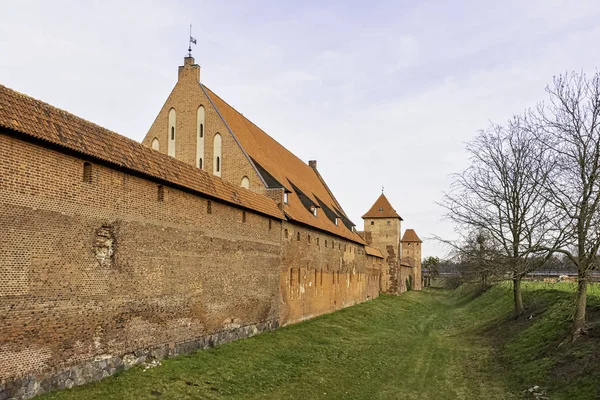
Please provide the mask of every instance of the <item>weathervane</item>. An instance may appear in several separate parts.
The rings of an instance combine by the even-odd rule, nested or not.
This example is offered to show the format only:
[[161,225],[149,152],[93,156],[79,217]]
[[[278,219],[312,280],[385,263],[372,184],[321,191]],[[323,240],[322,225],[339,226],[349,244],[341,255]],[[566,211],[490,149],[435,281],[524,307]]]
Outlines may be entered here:
[[190,29],[189,42],[188,53],[188,57],[192,57],[191,50],[192,52],[191,46],[192,44],[196,45],[197,42],[195,38],[192,37],[192,24],[190,24]]

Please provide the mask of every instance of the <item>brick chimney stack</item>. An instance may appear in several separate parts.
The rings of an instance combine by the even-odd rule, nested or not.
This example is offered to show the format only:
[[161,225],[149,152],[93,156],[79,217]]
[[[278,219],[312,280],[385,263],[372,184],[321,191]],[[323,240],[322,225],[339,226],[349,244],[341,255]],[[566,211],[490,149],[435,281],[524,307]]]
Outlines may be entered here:
[[200,66],[196,64],[194,58],[190,56],[184,57],[184,66],[179,66],[178,73],[178,80],[180,81],[184,79],[192,79],[198,82],[200,81]]
[[315,160],[310,160],[309,159],[308,164],[312,169],[316,170],[317,168],[317,161]]

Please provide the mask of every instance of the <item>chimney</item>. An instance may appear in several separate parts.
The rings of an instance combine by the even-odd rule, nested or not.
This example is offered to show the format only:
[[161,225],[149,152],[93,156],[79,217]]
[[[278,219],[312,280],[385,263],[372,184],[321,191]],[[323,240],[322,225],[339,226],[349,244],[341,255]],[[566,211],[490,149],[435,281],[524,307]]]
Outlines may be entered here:
[[190,56],[184,57],[184,66],[179,66],[178,73],[178,81],[181,81],[185,79],[192,79],[196,81],[196,82],[200,82],[200,66],[196,64],[194,58]]
[[312,169],[317,170],[317,161],[315,160],[310,160],[309,159],[308,164]]

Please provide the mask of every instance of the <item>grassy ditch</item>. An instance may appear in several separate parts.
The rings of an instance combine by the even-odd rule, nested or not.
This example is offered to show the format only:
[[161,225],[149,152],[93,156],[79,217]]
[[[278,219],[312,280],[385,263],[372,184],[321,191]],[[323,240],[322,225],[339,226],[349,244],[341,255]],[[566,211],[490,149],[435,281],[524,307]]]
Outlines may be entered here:
[[[600,399],[600,353],[598,339],[594,333],[574,344],[557,347],[567,330],[572,294],[569,287],[526,283],[524,293],[530,317],[515,321],[511,316],[512,308],[510,286],[501,284],[479,295],[464,289],[452,291],[430,289],[426,291],[405,293],[401,296],[387,296],[298,324],[187,356],[164,360],[161,366],[145,371],[137,367],[103,381],[41,396],[43,400],[58,399],[387,399],[502,399],[521,398],[523,390],[535,385],[542,387],[552,399]],[[589,297],[592,322],[600,313],[600,298],[594,294]]]

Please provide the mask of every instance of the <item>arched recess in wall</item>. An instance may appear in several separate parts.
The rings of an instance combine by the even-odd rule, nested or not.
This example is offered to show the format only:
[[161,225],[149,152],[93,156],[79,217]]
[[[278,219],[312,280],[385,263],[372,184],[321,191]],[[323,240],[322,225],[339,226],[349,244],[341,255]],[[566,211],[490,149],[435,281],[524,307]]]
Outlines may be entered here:
[[216,133],[213,140],[213,174],[220,177],[222,170],[223,166],[222,153],[222,138],[220,134]]
[[154,138],[151,145],[152,149],[159,151],[160,149],[159,141],[158,138]]
[[205,168],[204,167],[204,147],[205,125],[205,111],[203,106],[200,106],[197,111],[197,137],[196,160],[196,166],[201,169]]
[[250,181],[248,177],[246,176],[244,176],[241,181],[241,187],[248,189],[250,188]]
[[175,153],[176,131],[176,112],[174,108],[169,111],[168,120],[168,155],[174,157],[175,157]]

